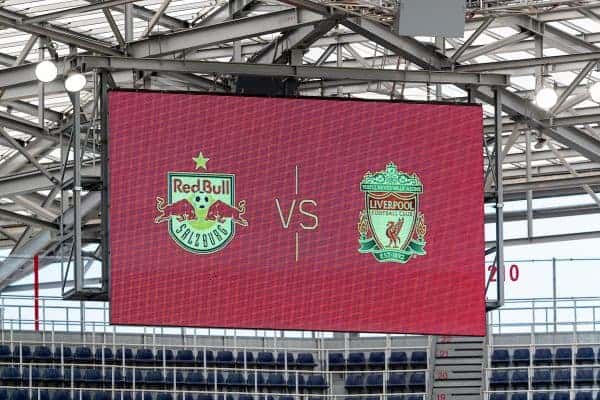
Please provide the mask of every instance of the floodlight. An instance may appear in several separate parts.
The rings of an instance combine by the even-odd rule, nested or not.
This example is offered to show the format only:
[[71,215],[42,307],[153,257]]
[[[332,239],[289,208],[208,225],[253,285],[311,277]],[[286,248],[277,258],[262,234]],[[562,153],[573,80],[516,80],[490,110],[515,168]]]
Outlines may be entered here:
[[600,82],[596,82],[589,88],[589,92],[591,97],[594,102],[599,103],[600,103]]
[[64,83],[66,90],[70,92],[78,92],[84,88],[86,83],[86,77],[82,74],[78,72],[71,71],[67,76]]
[[555,89],[548,87],[546,87],[539,90],[536,95],[536,104],[540,107],[545,110],[549,110],[556,104],[557,100],[557,95]]
[[37,79],[42,82],[47,83],[53,81],[57,76],[58,71],[56,66],[54,62],[48,60],[44,60],[38,64],[35,69],[35,74]]

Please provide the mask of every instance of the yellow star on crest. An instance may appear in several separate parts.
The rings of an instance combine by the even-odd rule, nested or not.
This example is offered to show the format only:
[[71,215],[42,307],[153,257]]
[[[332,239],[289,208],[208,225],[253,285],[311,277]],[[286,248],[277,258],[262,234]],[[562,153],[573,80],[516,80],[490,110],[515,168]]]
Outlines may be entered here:
[[210,159],[203,156],[202,152],[200,152],[198,156],[192,159],[194,160],[196,164],[195,169],[197,170],[201,168],[206,169],[206,165],[207,163]]

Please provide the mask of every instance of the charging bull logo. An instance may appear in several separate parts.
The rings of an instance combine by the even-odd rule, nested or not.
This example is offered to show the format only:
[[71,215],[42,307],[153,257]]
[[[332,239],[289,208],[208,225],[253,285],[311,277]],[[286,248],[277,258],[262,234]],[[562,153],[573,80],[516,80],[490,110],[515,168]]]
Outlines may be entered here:
[[[231,174],[212,173],[168,172],[168,192],[167,199],[161,196],[156,197],[156,208],[158,213],[153,222],[157,224],[167,222],[170,236],[180,247],[192,253],[203,254],[213,253],[222,249],[231,241],[235,234],[236,225],[246,227],[248,223],[244,216],[246,209],[246,202],[242,200],[236,203],[235,198],[235,176]],[[207,158],[200,153],[198,157],[193,159],[196,163],[196,169],[206,169]]]
[[358,224],[360,253],[372,253],[378,262],[391,262],[406,263],[413,257],[425,255],[425,237],[427,229],[423,215],[419,210],[419,197],[423,192],[423,186],[419,178],[416,174],[409,175],[398,170],[395,164],[389,163],[384,171],[373,173],[369,172],[364,176],[360,186],[361,191],[365,193],[365,208],[361,211]]

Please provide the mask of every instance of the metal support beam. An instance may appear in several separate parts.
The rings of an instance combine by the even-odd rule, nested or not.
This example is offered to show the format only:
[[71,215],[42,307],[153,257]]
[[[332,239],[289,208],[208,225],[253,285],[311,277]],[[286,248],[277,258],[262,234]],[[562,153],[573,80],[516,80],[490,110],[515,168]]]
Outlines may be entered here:
[[464,42],[461,47],[456,50],[450,59],[452,63],[455,63],[461,56],[473,43],[489,26],[493,21],[495,17],[490,17],[482,22],[477,28]]
[[594,68],[597,62],[593,61],[587,64],[578,74],[569,85],[561,94],[558,98],[556,104],[547,112],[551,115],[555,115],[567,99],[573,92],[576,87],[583,81]]
[[499,309],[504,303],[504,278],[505,274],[504,261],[504,254],[503,250],[504,246],[504,222],[503,218],[504,196],[503,180],[502,149],[502,93],[497,87],[494,91],[494,96],[495,140],[495,168],[496,184],[495,188],[496,196],[496,241],[495,239],[496,253],[495,257],[497,269],[497,298],[494,307]]
[[24,18],[22,22],[24,24],[31,24],[49,21],[61,18],[70,15],[78,15],[80,14],[107,8],[125,4],[137,1],[138,0],[109,0],[105,1],[99,2],[86,5],[68,8],[58,11],[38,15],[31,17]]
[[148,23],[148,25],[141,36],[144,37],[148,36],[152,31],[154,27],[158,22],[161,17],[164,13],[169,5],[171,1],[172,0],[162,0],[162,1],[159,7]]
[[530,32],[521,32],[508,37],[507,37],[485,45],[478,48],[465,53],[457,60],[463,62],[493,52],[506,46],[512,44],[517,43],[526,39],[530,38],[533,34]]

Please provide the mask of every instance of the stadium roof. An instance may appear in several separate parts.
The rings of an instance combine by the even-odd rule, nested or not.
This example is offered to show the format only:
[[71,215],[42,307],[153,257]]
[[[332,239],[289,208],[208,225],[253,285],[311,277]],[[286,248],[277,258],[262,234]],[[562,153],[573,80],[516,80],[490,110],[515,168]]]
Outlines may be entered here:
[[[86,71],[87,85],[80,95],[85,119],[84,174],[99,174],[98,161],[102,146],[98,137],[97,84],[94,65],[109,69],[115,87],[202,91],[229,91],[232,76],[237,69],[249,73],[299,77],[301,95],[336,96],[383,99],[466,101],[469,86],[476,99],[485,105],[485,152],[491,152],[494,129],[491,82],[508,84],[499,89],[503,103],[504,155],[504,184],[507,200],[523,200],[529,191],[535,198],[589,193],[593,200],[588,204],[535,210],[533,216],[539,218],[598,213],[600,201],[593,191],[600,187],[600,107],[590,98],[589,87],[600,80],[597,62],[600,58],[600,0],[564,0],[466,1],[466,30],[463,38],[406,37],[394,34],[394,2],[366,0],[323,1],[309,0],[233,0],[227,1],[153,0],[67,0],[4,0],[0,10],[0,246],[13,255],[24,256],[23,261],[6,260],[0,266],[0,288],[28,274],[31,254],[55,255],[61,240],[70,240],[68,235],[58,235],[60,216],[67,232],[74,219],[68,202],[60,203],[61,192],[53,178],[61,172],[60,146],[65,146],[70,136],[72,103],[60,79],[42,86],[35,78],[33,64],[43,59],[54,59],[62,71],[74,66]],[[84,231],[89,239],[99,238],[98,193],[90,192],[83,197]],[[545,86],[554,87],[559,98],[548,112],[534,104],[536,90]],[[554,239],[598,237],[600,232],[587,232]],[[527,212],[507,213],[507,220],[525,220]],[[491,178],[485,187],[493,193]]]

